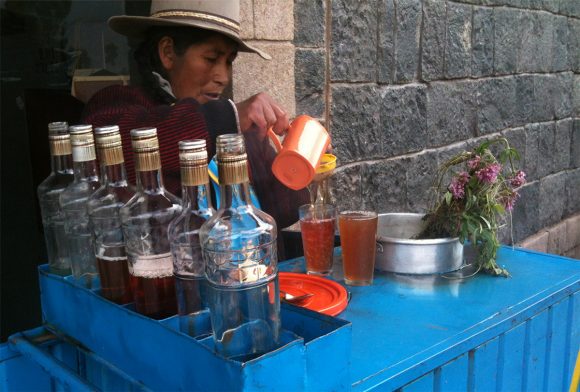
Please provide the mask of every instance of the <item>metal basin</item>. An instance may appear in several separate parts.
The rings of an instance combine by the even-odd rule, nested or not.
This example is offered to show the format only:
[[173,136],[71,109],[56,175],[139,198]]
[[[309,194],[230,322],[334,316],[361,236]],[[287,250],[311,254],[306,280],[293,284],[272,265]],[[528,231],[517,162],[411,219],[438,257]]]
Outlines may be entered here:
[[463,265],[463,247],[458,238],[449,238],[416,240],[411,238],[419,234],[423,228],[424,224],[422,220],[423,214],[405,213],[387,213],[378,215],[377,246],[375,264],[376,270],[405,274],[434,274],[455,271]]

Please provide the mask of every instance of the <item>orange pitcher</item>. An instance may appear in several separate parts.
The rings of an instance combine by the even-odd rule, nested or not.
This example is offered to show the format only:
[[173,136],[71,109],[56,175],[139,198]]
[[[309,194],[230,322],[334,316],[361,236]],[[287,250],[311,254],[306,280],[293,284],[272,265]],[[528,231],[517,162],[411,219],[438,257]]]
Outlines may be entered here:
[[303,189],[313,180],[316,170],[319,166],[322,158],[330,143],[330,137],[327,131],[318,121],[307,115],[300,115],[292,121],[282,144],[277,136],[270,127],[268,134],[274,145],[278,153],[272,165],[272,170],[277,179],[290,189],[297,190]]

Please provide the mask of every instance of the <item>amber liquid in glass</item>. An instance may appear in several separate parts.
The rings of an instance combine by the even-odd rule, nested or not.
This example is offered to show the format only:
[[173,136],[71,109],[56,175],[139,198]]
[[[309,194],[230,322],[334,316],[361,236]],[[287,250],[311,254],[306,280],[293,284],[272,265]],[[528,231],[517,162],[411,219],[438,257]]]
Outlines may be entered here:
[[375,260],[376,239],[376,235],[378,220],[377,214],[369,212],[360,211],[341,213],[338,221],[341,240],[343,266],[345,283],[351,285],[367,285],[372,284]]
[[334,219],[313,219],[309,220],[301,220],[300,223],[307,272],[310,274],[326,275],[331,271],[333,260],[335,221]]
[[97,257],[97,264],[99,272],[101,284],[101,295],[110,300],[118,304],[125,304],[130,302],[133,300],[130,285],[129,275],[127,261],[127,257],[109,258],[105,258]]
[[131,286],[135,300],[135,304],[137,312],[155,319],[161,319],[169,317],[177,313],[177,305],[175,291],[174,277],[172,276],[157,278],[147,278],[130,275]]

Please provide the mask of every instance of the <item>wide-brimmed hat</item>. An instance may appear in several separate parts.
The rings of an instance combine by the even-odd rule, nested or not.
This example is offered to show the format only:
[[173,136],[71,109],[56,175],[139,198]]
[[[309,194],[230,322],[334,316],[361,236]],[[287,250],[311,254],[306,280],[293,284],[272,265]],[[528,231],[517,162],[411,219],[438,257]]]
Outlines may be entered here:
[[116,32],[129,37],[143,38],[147,30],[154,26],[177,26],[201,28],[221,33],[237,42],[241,51],[256,53],[265,59],[271,59],[270,55],[245,43],[240,37],[239,8],[239,0],[151,0],[150,16],[113,16],[108,21],[109,27]]

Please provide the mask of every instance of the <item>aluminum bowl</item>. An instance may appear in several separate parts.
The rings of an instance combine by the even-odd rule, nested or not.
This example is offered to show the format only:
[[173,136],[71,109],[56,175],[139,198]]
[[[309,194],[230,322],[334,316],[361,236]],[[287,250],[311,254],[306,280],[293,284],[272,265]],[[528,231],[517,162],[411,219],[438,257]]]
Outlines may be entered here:
[[378,215],[377,244],[375,266],[376,270],[405,274],[439,274],[457,270],[463,265],[463,247],[458,238],[425,239],[419,240],[412,238],[420,233],[424,227],[423,214],[407,213],[386,213]]

